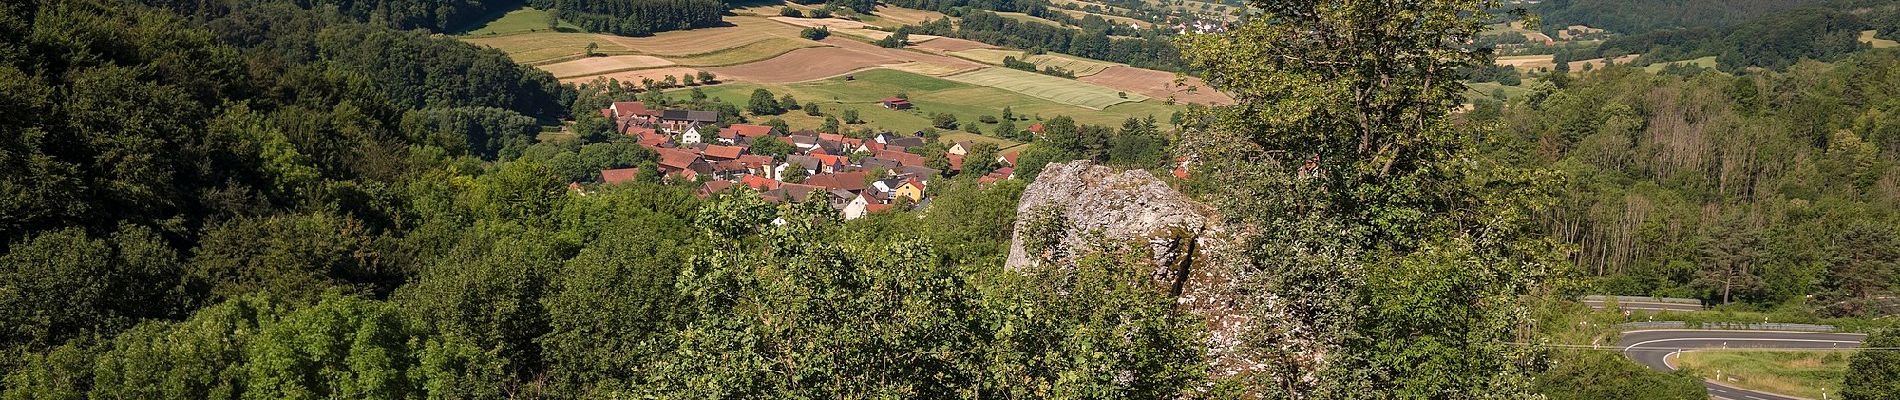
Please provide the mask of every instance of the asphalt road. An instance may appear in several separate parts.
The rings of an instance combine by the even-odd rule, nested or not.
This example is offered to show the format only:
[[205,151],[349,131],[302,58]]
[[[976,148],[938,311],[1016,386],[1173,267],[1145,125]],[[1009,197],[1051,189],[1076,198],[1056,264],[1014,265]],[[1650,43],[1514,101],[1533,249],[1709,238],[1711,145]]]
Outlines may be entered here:
[[[1699,311],[1704,310],[1702,306],[1698,304],[1670,303],[1662,302],[1620,301],[1616,304],[1623,309],[1653,311]],[[1602,309],[1605,305],[1605,301],[1599,300],[1584,300],[1583,302],[1588,306],[1594,309]]]
[[[1639,363],[1656,370],[1667,371],[1676,369],[1667,360],[1668,355],[1685,350],[1704,348],[1818,349],[1845,348],[1858,347],[1865,336],[1861,334],[1762,331],[1684,330],[1647,330],[1624,332],[1619,343],[1624,354]],[[1719,399],[1738,400],[1800,400],[1801,398],[1740,389],[1704,381],[1712,397]]]

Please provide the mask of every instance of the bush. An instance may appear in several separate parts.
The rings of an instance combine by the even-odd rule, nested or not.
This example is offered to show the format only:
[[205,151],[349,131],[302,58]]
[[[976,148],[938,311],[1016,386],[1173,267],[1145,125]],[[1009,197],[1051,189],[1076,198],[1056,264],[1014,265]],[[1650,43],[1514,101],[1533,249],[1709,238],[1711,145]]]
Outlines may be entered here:
[[817,41],[827,38],[830,34],[828,27],[824,27],[808,27],[801,31],[800,36],[806,39]]
[[994,124],[998,122],[997,118],[993,116],[989,115],[983,115],[979,117],[979,121],[983,123],[990,124]]
[[956,115],[944,113],[945,114],[934,114],[932,118],[932,126],[942,129],[955,129],[958,125]]
[[780,9],[780,16],[793,17],[803,17],[804,15],[802,12],[792,7],[787,6]]

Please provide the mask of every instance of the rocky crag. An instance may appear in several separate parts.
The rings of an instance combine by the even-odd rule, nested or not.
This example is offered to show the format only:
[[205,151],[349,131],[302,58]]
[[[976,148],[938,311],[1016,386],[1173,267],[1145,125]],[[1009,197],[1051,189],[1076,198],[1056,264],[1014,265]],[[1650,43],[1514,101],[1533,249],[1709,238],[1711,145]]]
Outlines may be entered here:
[[1244,308],[1240,289],[1246,278],[1238,271],[1220,266],[1235,264],[1215,261],[1227,255],[1230,234],[1213,208],[1195,201],[1143,170],[1118,171],[1086,161],[1049,164],[1024,191],[1017,208],[1018,216],[1007,265],[1018,271],[1039,268],[1065,268],[1073,265],[1070,252],[1093,248],[1103,240],[1131,243],[1146,249],[1154,269],[1151,278],[1158,287],[1176,297],[1179,308],[1206,318],[1211,332],[1208,345],[1212,371],[1219,376],[1253,368],[1258,364],[1238,354],[1240,335],[1250,327],[1250,315]]

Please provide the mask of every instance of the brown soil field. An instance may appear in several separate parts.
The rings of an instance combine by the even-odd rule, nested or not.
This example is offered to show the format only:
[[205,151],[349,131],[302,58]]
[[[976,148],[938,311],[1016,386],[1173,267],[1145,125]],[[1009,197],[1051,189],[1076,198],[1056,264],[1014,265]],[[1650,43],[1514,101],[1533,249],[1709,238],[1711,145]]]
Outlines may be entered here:
[[938,12],[897,7],[877,5],[873,13],[881,19],[875,23],[881,26],[894,29],[898,26],[907,25],[916,25],[928,20],[947,18],[944,14]]
[[677,77],[681,75],[697,74],[699,69],[684,67],[665,67],[661,68],[642,69],[614,72],[596,75],[565,78],[560,79],[562,83],[585,83],[600,78],[616,79],[625,84],[629,83],[637,86],[641,84],[643,78],[650,78],[656,80],[663,80],[668,76]]
[[1232,98],[1209,87],[1198,78],[1189,77],[1185,83],[1196,88],[1191,94],[1184,88],[1178,88],[1173,85],[1174,73],[1162,71],[1122,66],[1115,66],[1106,69],[1099,73],[1079,78],[1078,80],[1157,98],[1173,96],[1178,103],[1217,104],[1230,104],[1234,102]]
[[[727,67],[707,68],[721,77],[734,80],[765,83],[790,83],[825,78],[880,65],[900,63],[908,60],[882,54],[837,47],[820,47],[799,49],[768,60]],[[851,39],[838,39],[846,41]]]
[[656,57],[643,55],[621,55],[623,56],[594,57],[540,66],[538,68],[545,70],[559,78],[578,77],[596,75],[611,72],[672,66],[673,62]]
[[832,29],[847,29],[864,28],[869,25],[858,21],[830,18],[801,18],[777,16],[767,18],[773,21],[804,27],[826,26]]
[[912,47],[941,52],[947,52],[986,48],[994,48],[994,46],[979,42],[963,39],[945,37],[921,43],[914,44]]
[[983,67],[983,64],[960,58],[926,53],[919,51],[913,51],[885,48],[852,39],[836,37],[832,37],[821,41],[823,43],[883,57],[907,61],[919,61],[957,69],[969,69]]
[[940,77],[970,71],[977,68],[947,66],[925,62],[909,62],[907,63],[883,66],[886,68],[925,75]]

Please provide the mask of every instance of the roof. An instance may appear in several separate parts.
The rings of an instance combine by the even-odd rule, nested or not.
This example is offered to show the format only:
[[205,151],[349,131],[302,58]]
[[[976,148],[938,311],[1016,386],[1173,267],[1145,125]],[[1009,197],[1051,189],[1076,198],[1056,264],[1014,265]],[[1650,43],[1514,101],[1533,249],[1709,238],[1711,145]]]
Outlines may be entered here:
[[1015,166],[1019,157],[1021,153],[1018,152],[1004,154],[999,156],[999,159],[1011,166]]
[[961,171],[963,163],[964,156],[955,154],[946,153],[944,154],[950,165],[952,171]]
[[890,210],[894,207],[892,204],[876,203],[870,203],[865,205],[865,209],[867,213],[876,213]]
[[670,142],[671,140],[669,136],[658,134],[653,134],[643,135],[638,141],[639,144],[652,148],[658,149]]
[[966,151],[972,149],[975,144],[975,142],[967,140],[962,141],[958,141],[953,144],[954,147],[960,147],[966,150]]
[[842,142],[847,139],[841,134],[829,133],[818,133],[818,138],[823,141]]
[[907,153],[899,151],[885,150],[881,150],[874,153],[875,157],[889,160],[896,161],[901,165],[908,166],[922,166],[925,160],[919,155]]
[[748,137],[753,137],[770,135],[773,132],[774,128],[768,126],[748,124],[733,124],[719,132],[719,137],[734,138],[739,136]]
[[788,155],[785,160],[787,164],[796,164],[804,168],[811,169],[820,169],[825,165],[822,160],[815,157],[796,155]]
[[722,192],[737,185],[736,183],[730,181],[718,180],[714,180],[706,183],[702,187],[699,192],[702,196],[714,193]]
[[883,102],[898,103],[907,103],[909,100],[903,98],[892,96],[894,97],[888,97],[880,100]]
[[700,156],[694,153],[682,150],[661,148],[663,149],[657,149],[661,156],[660,166],[667,167],[673,169],[687,169],[694,163],[700,160]]
[[849,158],[845,156],[822,154],[813,154],[809,157],[815,158],[827,166],[836,166],[849,164]]
[[703,151],[703,154],[708,157],[726,159],[737,159],[741,154],[744,148],[733,146],[708,145]]
[[851,172],[847,173],[833,173],[812,175],[806,178],[805,184],[819,186],[834,189],[840,189],[854,192],[863,190],[869,186],[866,181],[867,173],[861,172]]
[[740,155],[735,161],[754,167],[769,165],[773,163],[773,159],[771,156],[761,155],[748,154],[744,155]]
[[609,110],[613,110],[628,115],[651,115],[652,111],[647,109],[642,101],[632,101],[630,102],[615,102],[610,105]]
[[1043,123],[1038,122],[1031,125],[1026,129],[1029,131],[1035,133],[1042,133],[1045,128]]
[[940,171],[926,167],[920,166],[911,166],[907,165],[899,168],[897,172],[910,176],[917,177],[921,177],[924,179],[929,179],[938,175]]
[[609,184],[615,184],[633,180],[638,176],[639,168],[621,168],[619,169],[608,169],[600,171],[603,182]]
[[873,157],[861,160],[861,165],[867,169],[874,168],[883,168],[887,170],[894,170],[902,166],[901,164],[894,160]]
[[649,127],[645,127],[628,124],[623,131],[624,134],[638,137],[647,135],[658,134],[656,129]]
[[781,185],[781,182],[756,175],[743,175],[740,180],[739,183],[762,191],[776,189]]
[[926,144],[924,138],[920,137],[901,137],[888,140],[886,144],[890,146],[894,146],[911,147],[922,146]]

